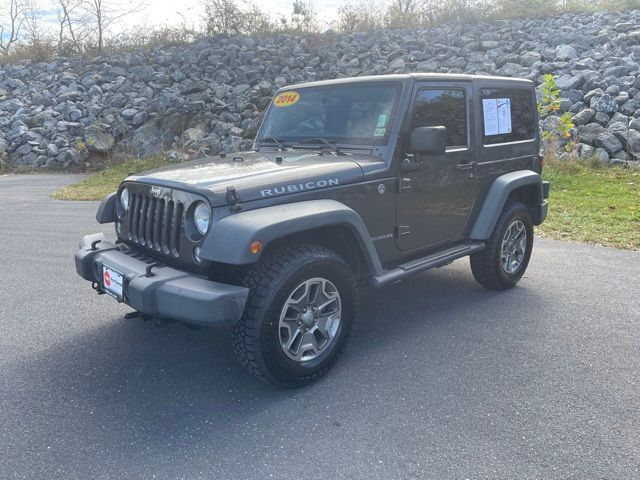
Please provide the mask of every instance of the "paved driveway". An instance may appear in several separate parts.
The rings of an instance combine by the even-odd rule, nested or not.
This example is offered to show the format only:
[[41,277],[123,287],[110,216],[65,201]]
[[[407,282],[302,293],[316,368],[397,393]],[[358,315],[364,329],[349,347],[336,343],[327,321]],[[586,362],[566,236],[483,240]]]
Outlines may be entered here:
[[249,378],[235,363],[226,330],[193,331],[174,325],[163,328],[122,318],[128,309],[94,292],[75,274],[72,256],[80,236],[100,229],[93,219],[97,203],[58,202],[48,198],[49,191],[75,179],[67,175],[0,176],[0,478],[57,479],[137,478],[236,479],[531,479],[625,479],[640,478],[640,253],[538,239],[528,274],[516,289],[502,293],[486,292],[474,282],[466,261],[422,274],[402,284],[380,291],[362,290],[360,314],[351,344],[335,369],[320,382],[302,390],[282,391]]

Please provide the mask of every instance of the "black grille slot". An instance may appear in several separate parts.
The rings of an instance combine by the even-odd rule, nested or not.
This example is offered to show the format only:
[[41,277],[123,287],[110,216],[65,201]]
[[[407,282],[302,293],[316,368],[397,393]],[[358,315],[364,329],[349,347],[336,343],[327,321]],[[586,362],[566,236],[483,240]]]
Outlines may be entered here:
[[180,240],[184,211],[184,205],[180,202],[168,201],[144,194],[131,194],[130,205],[130,212],[128,222],[129,231],[128,238],[135,243],[160,252],[178,257],[180,252]]

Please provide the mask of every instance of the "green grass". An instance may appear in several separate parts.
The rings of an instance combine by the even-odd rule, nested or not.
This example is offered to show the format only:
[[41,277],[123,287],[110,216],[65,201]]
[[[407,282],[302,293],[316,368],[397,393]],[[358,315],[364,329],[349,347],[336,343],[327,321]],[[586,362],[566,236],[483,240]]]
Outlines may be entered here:
[[170,164],[164,156],[157,156],[142,159],[132,159],[110,166],[99,172],[93,174],[81,181],[53,192],[52,197],[61,200],[100,200],[110,193],[116,190],[121,182],[131,173],[137,173]]
[[573,162],[563,164],[552,163],[545,166],[543,177],[551,182],[548,217],[545,222],[537,231],[545,237],[640,250],[640,169],[633,168],[629,169],[605,167],[599,168]]
[[[603,167],[599,168],[574,162],[547,164],[543,177],[552,182],[548,216],[544,224],[536,230],[545,237],[640,250],[640,169],[630,169]],[[112,166],[81,181],[52,193],[53,198],[64,200],[99,200],[108,194],[116,190],[121,181],[130,173],[135,173],[165,165],[169,163],[163,156],[143,159],[134,159]]]

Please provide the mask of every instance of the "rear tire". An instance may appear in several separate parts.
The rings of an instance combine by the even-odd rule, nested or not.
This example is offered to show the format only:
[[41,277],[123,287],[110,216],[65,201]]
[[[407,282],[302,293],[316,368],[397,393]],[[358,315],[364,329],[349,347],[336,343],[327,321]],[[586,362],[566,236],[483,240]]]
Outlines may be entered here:
[[527,207],[519,201],[512,201],[505,206],[483,251],[470,255],[470,262],[473,275],[477,282],[487,289],[496,290],[503,290],[511,288],[517,284],[524,274],[528,265],[532,251],[534,234],[531,216]]
[[232,337],[235,353],[240,363],[253,375],[271,384],[282,387],[297,387],[305,385],[327,373],[341,354],[349,338],[357,304],[357,291],[354,276],[346,262],[334,252],[324,247],[308,244],[288,245],[265,253],[262,259],[248,272],[242,284],[251,289],[243,317],[232,327]]

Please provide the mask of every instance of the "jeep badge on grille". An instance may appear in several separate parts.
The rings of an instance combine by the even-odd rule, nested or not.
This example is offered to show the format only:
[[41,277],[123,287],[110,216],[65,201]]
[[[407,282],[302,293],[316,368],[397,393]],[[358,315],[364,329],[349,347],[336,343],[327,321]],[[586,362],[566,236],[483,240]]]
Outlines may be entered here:
[[153,186],[152,188],[151,186],[151,194],[156,197],[158,197],[162,194],[162,190],[161,188],[157,186]]

